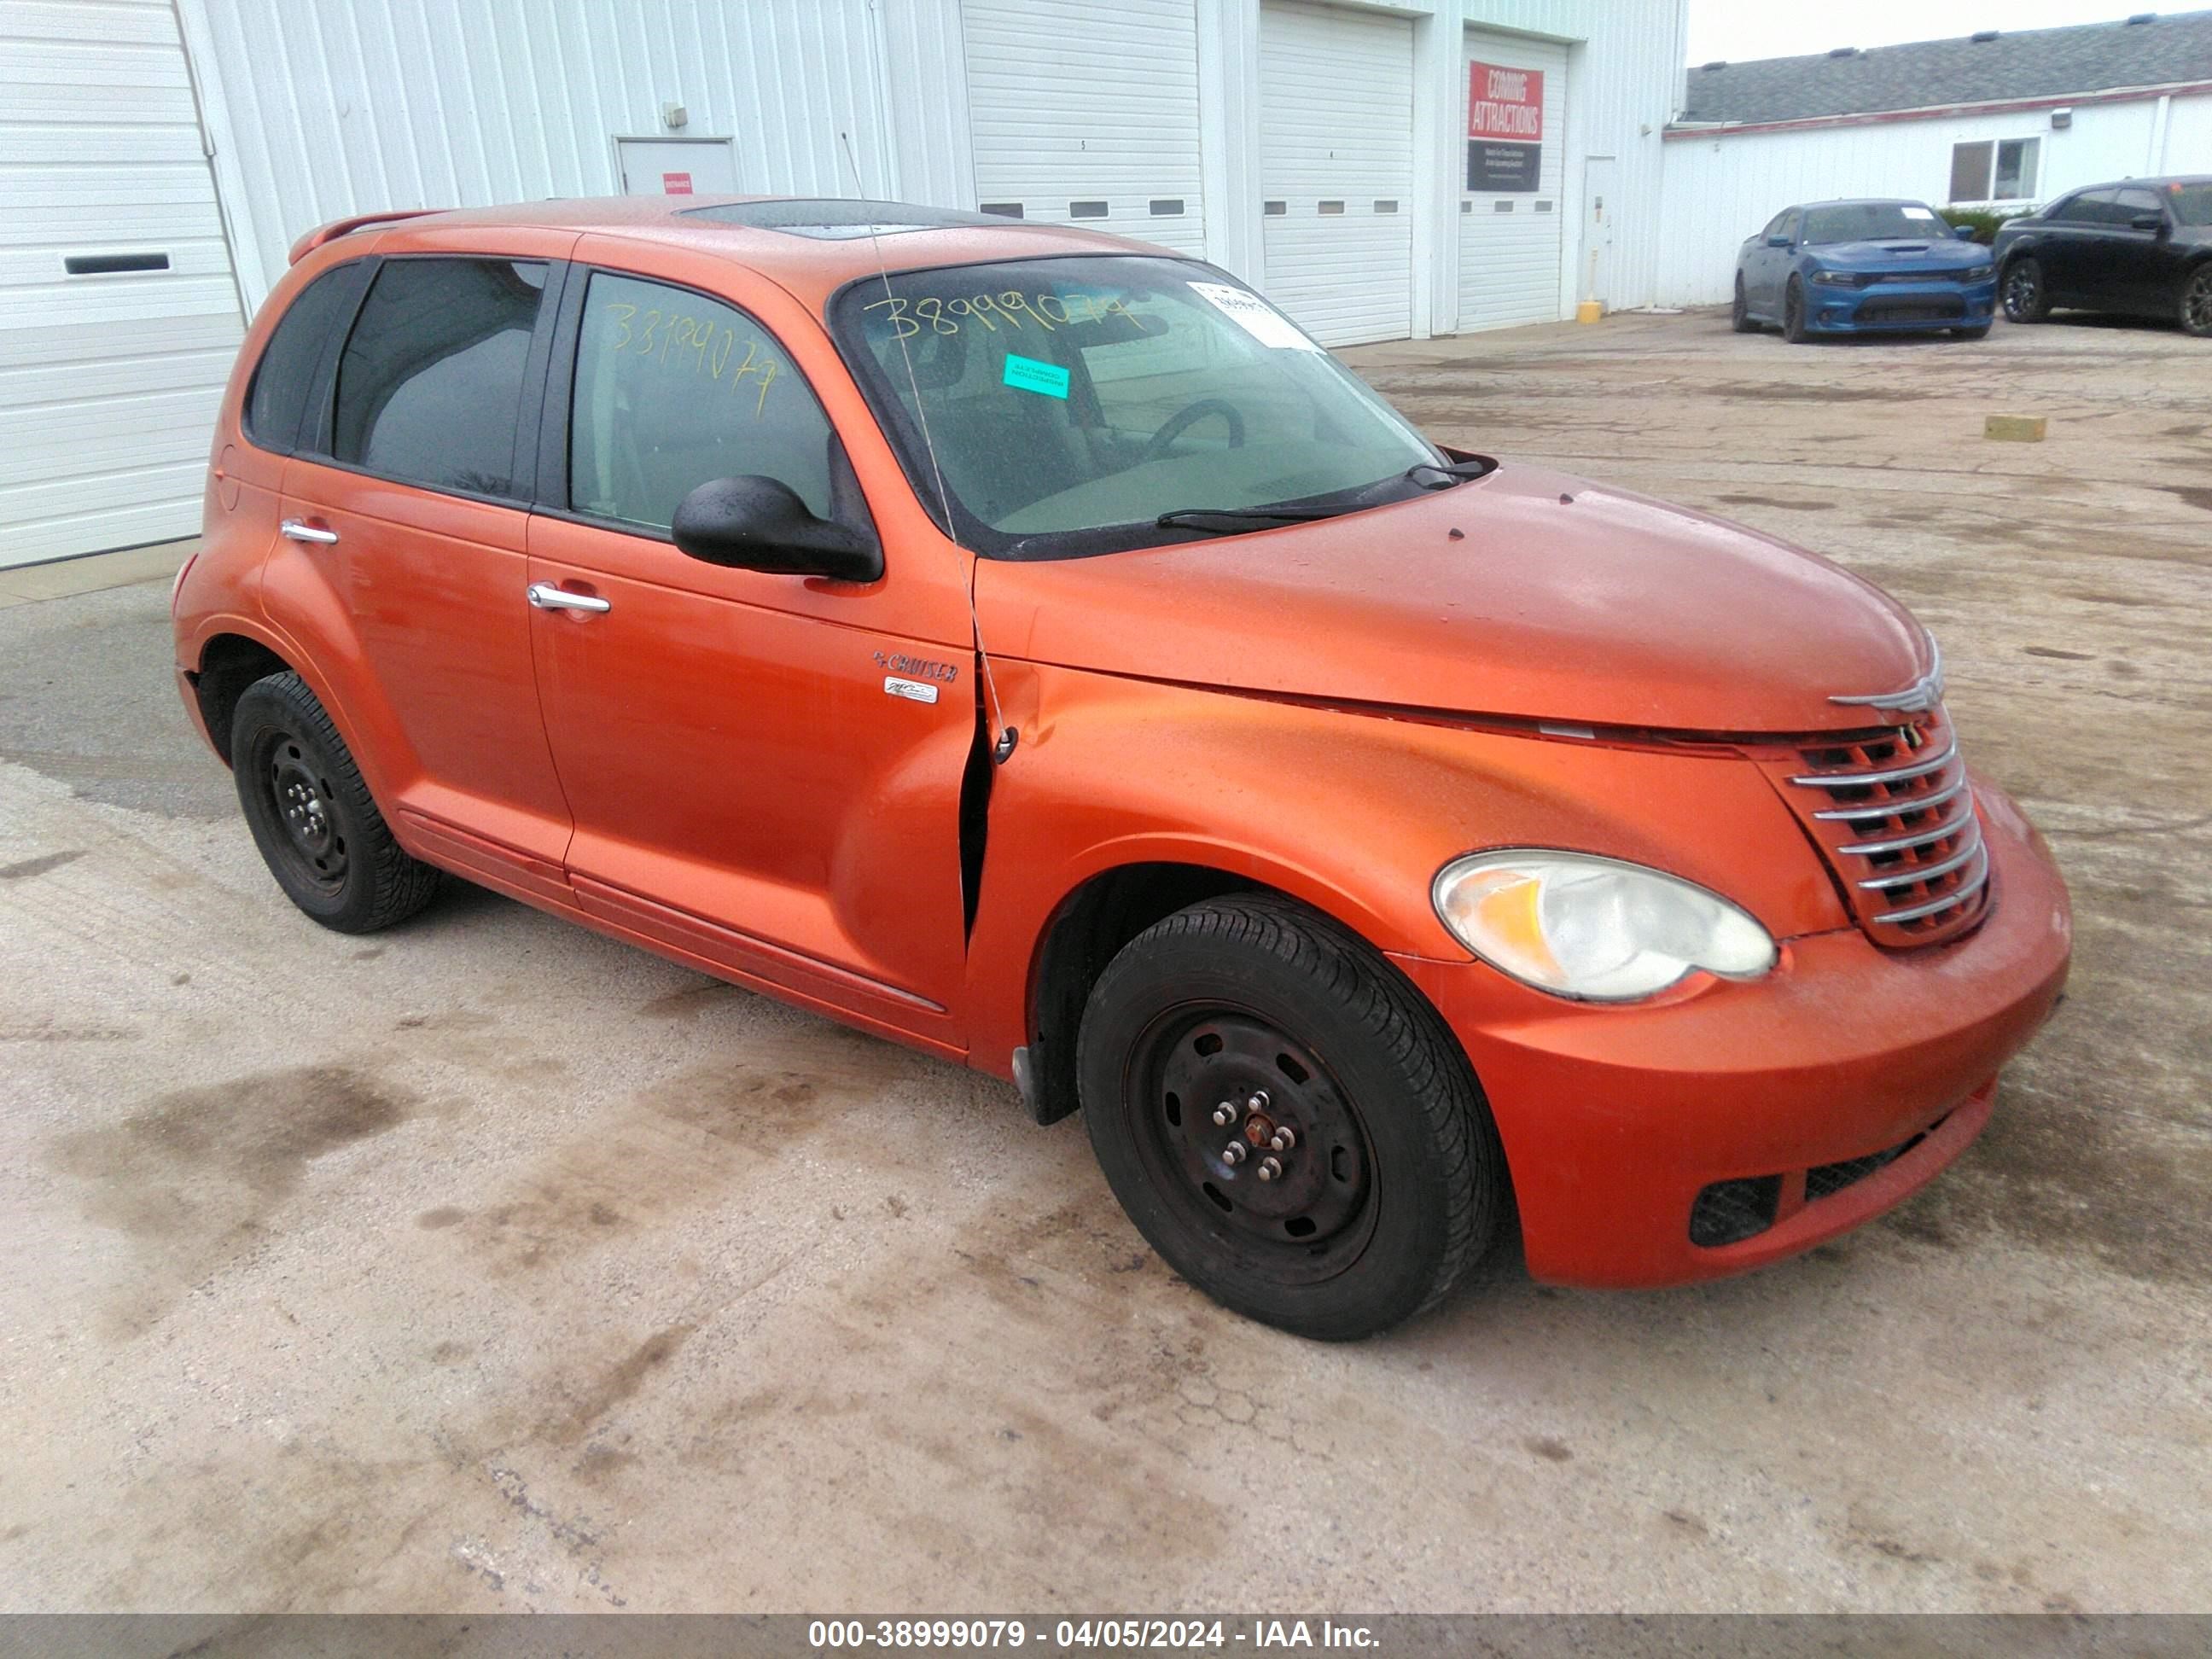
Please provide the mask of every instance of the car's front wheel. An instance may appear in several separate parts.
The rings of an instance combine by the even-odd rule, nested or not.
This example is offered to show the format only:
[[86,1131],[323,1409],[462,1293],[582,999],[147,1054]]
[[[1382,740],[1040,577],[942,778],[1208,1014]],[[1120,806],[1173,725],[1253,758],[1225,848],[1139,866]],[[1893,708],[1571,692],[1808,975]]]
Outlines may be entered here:
[[405,854],[392,835],[328,714],[297,675],[289,671],[258,680],[240,696],[235,711],[230,752],[242,811],[265,862],[282,889],[300,909],[325,927],[351,934],[376,931],[416,915],[434,896],[440,872]]
[[1742,277],[1740,273],[1735,278],[1731,312],[1731,324],[1734,332],[1747,333],[1758,331],[1758,325],[1752,319],[1748,312],[1747,289]]
[[2040,263],[2032,256],[2021,256],[2007,265],[2001,289],[2002,304],[2008,320],[2019,324],[2039,323],[2047,318],[2049,312],[2047,292]]
[[2187,333],[2198,337],[2212,337],[2212,260],[2199,264],[2185,280],[2180,302],[2179,319],[2182,327]]
[[1803,343],[1807,337],[1807,332],[1804,290],[1801,279],[1794,276],[1789,281],[1784,299],[1783,328],[1784,337],[1790,343]]
[[1374,1334],[1436,1304],[1486,1250],[1505,1206],[1505,1169],[1493,1124],[1464,1056],[1436,1013],[1378,953],[1334,923],[1279,896],[1236,894],[1178,911],[1139,935],[1111,961],[1088,998],[1078,1048],[1082,1099],[1090,1138],[1110,1187],[1146,1240],[1187,1280],[1232,1310],[1307,1337],[1345,1341]]

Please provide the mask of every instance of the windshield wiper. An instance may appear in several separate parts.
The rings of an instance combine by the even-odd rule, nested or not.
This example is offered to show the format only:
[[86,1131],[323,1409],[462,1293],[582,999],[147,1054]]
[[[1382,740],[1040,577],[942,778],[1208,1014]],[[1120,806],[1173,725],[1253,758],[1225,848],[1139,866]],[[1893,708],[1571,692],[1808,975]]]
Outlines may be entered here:
[[1301,507],[1198,508],[1179,509],[1162,514],[1154,520],[1156,528],[1231,529],[1255,522],[1295,522],[1316,520],[1334,517],[1358,509],[1353,506],[1324,507]]
[[1425,489],[1444,488],[1452,483],[1481,477],[1496,470],[1499,463],[1494,458],[1477,455],[1462,461],[1443,464],[1418,463],[1402,476]]

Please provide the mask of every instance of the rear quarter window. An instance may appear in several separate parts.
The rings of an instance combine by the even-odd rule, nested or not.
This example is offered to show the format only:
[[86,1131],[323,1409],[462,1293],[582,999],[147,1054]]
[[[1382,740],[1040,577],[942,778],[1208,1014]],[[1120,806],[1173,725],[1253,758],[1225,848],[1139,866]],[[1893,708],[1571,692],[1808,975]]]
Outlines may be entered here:
[[333,336],[349,322],[369,274],[368,263],[356,259],[321,274],[296,296],[274,330],[254,371],[242,410],[242,426],[248,441],[264,449],[288,454],[301,442],[301,429],[325,351]]
[[496,499],[512,495],[527,359],[550,267],[542,261],[431,257],[385,260],[341,357],[336,387],[332,453],[334,460],[402,482]]

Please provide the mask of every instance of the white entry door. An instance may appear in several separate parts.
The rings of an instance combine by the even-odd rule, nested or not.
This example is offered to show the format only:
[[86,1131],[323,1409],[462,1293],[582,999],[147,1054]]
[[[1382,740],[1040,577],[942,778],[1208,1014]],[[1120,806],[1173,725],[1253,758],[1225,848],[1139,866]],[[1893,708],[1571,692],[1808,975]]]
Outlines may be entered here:
[[729,138],[668,139],[617,138],[616,142],[623,191],[627,195],[728,195],[738,192],[732,143]]
[[1613,253],[1616,241],[1615,222],[1619,211],[1618,162],[1613,156],[1591,156],[1585,161],[1583,249],[1577,296],[1581,300],[1595,300],[1608,310],[1613,303]]
[[1409,19],[1286,0],[1269,0],[1262,6],[1261,37],[1261,161],[1265,288],[1269,296],[1325,345],[1402,338],[1412,332],[1413,25]]

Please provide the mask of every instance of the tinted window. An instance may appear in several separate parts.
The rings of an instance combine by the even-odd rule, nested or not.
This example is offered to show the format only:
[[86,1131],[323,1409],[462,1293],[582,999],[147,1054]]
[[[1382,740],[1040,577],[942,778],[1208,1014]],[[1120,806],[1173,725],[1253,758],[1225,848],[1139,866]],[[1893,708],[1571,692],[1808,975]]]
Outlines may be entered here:
[[2179,223],[2194,227],[2212,225],[2212,183],[2174,183],[2166,186],[2167,202]]
[[2076,199],[2069,216],[2071,221],[2100,225],[2110,225],[2124,222],[2128,215],[2120,207],[2117,191],[2107,189],[2086,192]]
[[2122,222],[2131,224],[2136,218],[2147,215],[2164,217],[2163,207],[2156,195],[2146,189],[2136,188],[2119,191],[2117,199]]
[[333,458],[400,481],[494,496],[511,495],[526,362],[548,270],[544,264],[468,258],[403,258],[386,261],[379,273],[340,362],[337,388]]
[[690,291],[604,271],[591,276],[580,333],[571,422],[570,503],[577,512],[666,529],[684,497],[702,483],[747,475],[769,476],[791,487],[818,517],[830,517],[830,425],[808,386],[765,330],[740,311]]
[[1760,234],[1762,238],[1769,238],[1783,234],[1785,221],[1790,217],[1790,210],[1784,210],[1771,219]]
[[369,271],[366,262],[356,261],[335,268],[315,279],[296,297],[276,326],[256,369],[242,413],[245,434],[261,447],[288,453],[297,444],[305,407],[331,332],[344,325]]

